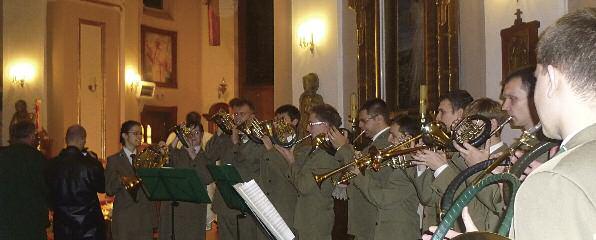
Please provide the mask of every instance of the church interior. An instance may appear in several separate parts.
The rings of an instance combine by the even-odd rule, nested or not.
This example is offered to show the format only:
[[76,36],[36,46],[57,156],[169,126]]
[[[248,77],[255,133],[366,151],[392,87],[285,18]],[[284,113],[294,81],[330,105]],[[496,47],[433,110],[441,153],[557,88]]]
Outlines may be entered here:
[[[500,101],[501,81],[516,68],[537,63],[534,48],[541,32],[563,15],[581,8],[596,7],[595,0],[260,0],[256,1],[240,0],[0,0],[0,21],[1,103],[1,141],[3,146],[9,145],[11,125],[23,118],[32,120],[40,137],[39,148],[47,159],[57,156],[66,145],[64,135],[70,125],[79,124],[87,130],[86,145],[105,166],[107,157],[121,150],[119,132],[123,121],[132,120],[142,123],[142,142],[147,145],[165,141],[173,126],[184,121],[186,114],[194,110],[201,115],[205,131],[216,135],[218,125],[208,120],[220,109],[227,109],[229,101],[237,97],[253,102],[258,120],[274,119],[276,107],[289,104],[302,108],[316,102],[324,102],[336,108],[345,128],[351,128],[357,120],[359,106],[371,98],[384,99],[392,113],[418,116],[421,105],[435,110],[442,95],[455,89],[465,89],[475,98],[485,97]],[[503,133],[504,142],[511,142],[521,131],[506,126]],[[101,194],[100,199],[108,221],[112,198]],[[215,226],[207,231],[207,239],[218,240]],[[342,239],[346,230],[338,226],[333,239]],[[336,209],[336,220],[346,211]],[[346,203],[338,202],[336,208],[347,208]],[[52,240],[52,231],[48,227],[48,237]]]

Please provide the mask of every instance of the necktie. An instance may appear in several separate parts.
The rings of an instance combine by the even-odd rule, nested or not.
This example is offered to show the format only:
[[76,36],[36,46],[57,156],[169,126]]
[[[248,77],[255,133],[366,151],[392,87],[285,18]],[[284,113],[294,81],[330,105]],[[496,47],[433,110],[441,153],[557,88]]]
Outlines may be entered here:
[[131,163],[134,167],[134,164],[136,160],[135,157],[136,159],[136,154],[130,154]]

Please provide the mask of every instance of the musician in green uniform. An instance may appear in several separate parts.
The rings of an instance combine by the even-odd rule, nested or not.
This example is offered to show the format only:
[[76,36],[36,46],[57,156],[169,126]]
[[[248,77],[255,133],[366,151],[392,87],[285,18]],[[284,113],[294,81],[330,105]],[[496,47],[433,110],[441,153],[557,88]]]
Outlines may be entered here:
[[[463,158],[459,157],[457,153],[449,153],[450,157],[449,159],[447,153],[441,151],[423,150],[412,156],[418,164],[428,167],[420,176],[416,177],[414,182],[418,193],[419,199],[424,207],[423,216],[422,229],[425,230],[432,226],[439,225],[440,202],[442,197],[449,184],[466,166]],[[466,90],[454,90],[445,95],[440,97],[440,101],[436,120],[445,124],[448,128],[455,123],[457,119],[462,119],[465,107],[474,100]]]
[[[415,169],[411,168],[405,169],[394,169],[390,167],[384,167],[378,172],[366,169],[364,175],[356,168],[351,170],[356,176],[348,188],[348,210],[349,233],[355,235],[357,239],[417,239],[419,235],[418,227],[419,223],[417,212],[418,201],[415,188],[408,175],[415,175]],[[380,150],[392,145],[389,141],[390,132],[388,107],[382,99],[372,99],[363,104],[359,112],[359,127],[364,130],[366,135],[372,139],[372,143],[363,150],[362,155],[366,155],[372,147]],[[329,136],[335,147],[339,148],[336,157],[346,163],[354,161],[354,147],[348,143],[348,139],[338,131],[333,128]]]
[[[333,200],[332,196],[333,186],[330,181],[326,181],[319,187],[313,178],[313,174],[320,174],[328,172],[340,166],[340,164],[334,157],[327,152],[330,149],[315,148],[311,148],[307,146],[288,149],[275,145],[275,147],[288,162],[290,166],[288,177],[293,184],[298,193],[294,221],[294,226],[298,233],[299,239],[320,240],[330,240],[334,221],[334,217]],[[314,136],[325,134],[332,128],[338,128],[341,124],[341,118],[335,108],[327,104],[321,104],[312,108],[309,115],[308,132]]]
[[[259,162],[265,151],[264,145],[253,142],[245,135],[240,133],[238,129],[234,128],[231,135],[227,135],[220,131],[209,141],[206,147],[206,157],[211,162],[215,162],[215,160],[220,160],[222,164],[231,164],[237,169],[241,176],[244,182],[259,178]],[[242,239],[256,239],[259,231],[254,219],[249,216],[240,217],[241,212],[228,207],[219,193],[215,193],[213,206],[214,210],[218,215],[218,232],[220,240],[236,240],[238,230]],[[230,101],[235,126],[239,126],[246,121],[254,117],[254,105],[249,101],[242,99],[234,99]]]
[[[262,138],[266,151],[260,162],[260,176],[258,180],[258,184],[269,199],[288,226],[293,227],[295,206],[296,208],[297,193],[290,180],[287,175],[290,166],[280,153],[274,149],[273,144],[270,138],[266,136]],[[290,125],[296,131],[300,118],[300,111],[294,105],[283,105],[275,110],[275,117]],[[297,134],[295,139],[299,139]]]

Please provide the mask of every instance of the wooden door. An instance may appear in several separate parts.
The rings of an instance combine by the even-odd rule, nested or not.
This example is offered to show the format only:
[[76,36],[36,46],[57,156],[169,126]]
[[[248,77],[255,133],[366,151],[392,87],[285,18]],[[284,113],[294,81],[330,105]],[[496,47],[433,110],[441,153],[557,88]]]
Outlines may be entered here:
[[[166,141],[170,130],[177,122],[177,107],[146,106],[145,105],[141,114],[141,123],[143,127],[144,133],[143,140],[147,143],[157,144],[160,141]],[[147,128],[148,124],[151,128],[151,135],[150,142],[147,138]]]

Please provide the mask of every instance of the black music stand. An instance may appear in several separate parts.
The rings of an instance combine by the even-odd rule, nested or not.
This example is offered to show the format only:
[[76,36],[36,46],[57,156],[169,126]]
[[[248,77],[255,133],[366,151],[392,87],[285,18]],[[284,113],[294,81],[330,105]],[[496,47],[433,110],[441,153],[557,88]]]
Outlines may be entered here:
[[143,187],[146,188],[147,198],[152,201],[172,201],[171,206],[171,239],[175,240],[174,208],[180,204],[177,202],[212,203],[207,193],[205,185],[201,181],[194,170],[190,169],[160,168],[143,168],[138,170],[137,173],[142,182]]

